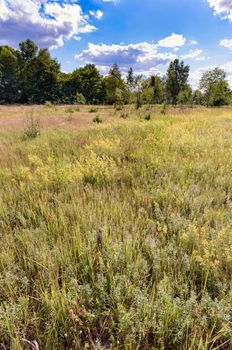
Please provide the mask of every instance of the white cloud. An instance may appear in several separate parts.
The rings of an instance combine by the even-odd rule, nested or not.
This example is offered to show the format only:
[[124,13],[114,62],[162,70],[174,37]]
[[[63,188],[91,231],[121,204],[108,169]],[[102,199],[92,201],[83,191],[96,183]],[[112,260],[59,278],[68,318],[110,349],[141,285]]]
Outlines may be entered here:
[[232,39],[224,39],[220,41],[219,45],[229,49],[232,49]]
[[159,41],[158,42],[158,46],[166,48],[173,48],[180,47],[184,46],[186,42],[186,38],[181,34],[177,34],[173,33],[173,34]]
[[232,21],[232,1],[230,0],[207,0],[209,4],[210,7],[214,10],[214,14],[216,15],[220,15],[223,19],[230,19],[228,20]]
[[204,55],[203,56],[203,51],[200,49],[195,49],[193,50],[193,49],[191,50],[185,54],[181,56],[181,59],[194,59],[200,61],[202,61],[206,59]]
[[99,10],[93,11],[95,10],[91,10],[89,11],[90,15],[91,15],[97,19],[100,20],[103,16],[103,12],[102,11],[98,9]]
[[26,39],[29,37],[35,41],[38,45],[51,47],[62,46],[65,39],[69,39],[81,33],[93,32],[96,28],[88,23],[88,17],[84,15],[80,6],[72,1],[64,0],[62,2],[48,2],[48,0],[22,0],[8,0],[0,0],[0,44],[7,44],[15,46],[21,41]]
[[157,45],[145,42],[141,43],[124,45],[117,44],[109,45],[102,44],[98,45],[90,43],[87,50],[85,50],[80,54],[76,55],[76,59],[82,60],[86,63],[92,63],[98,66],[104,67],[109,66],[115,63],[119,64],[121,68],[127,70],[131,65],[138,72],[148,70],[153,67],[155,67],[168,64],[171,60],[177,58],[175,54],[169,52],[165,53],[158,52]]
[[197,45],[199,43],[195,40],[189,40],[189,44],[192,45]]
[[[88,48],[75,56],[76,59],[83,62],[84,64],[89,63],[95,64],[100,70],[104,74],[108,72],[110,67],[113,63],[117,63],[123,72],[127,71],[129,67],[132,67],[136,73],[147,75],[158,73],[162,74],[166,70],[168,63],[178,57],[176,52],[186,44],[197,44],[196,41],[187,40],[182,34],[173,34],[168,37],[157,42],[158,43],[151,42],[153,43],[144,42],[133,44],[124,44],[124,43],[108,45],[104,44],[97,44],[89,43]],[[184,55],[179,55],[180,59],[204,60],[203,51],[199,49],[191,50]],[[168,49],[170,50],[163,50]]]

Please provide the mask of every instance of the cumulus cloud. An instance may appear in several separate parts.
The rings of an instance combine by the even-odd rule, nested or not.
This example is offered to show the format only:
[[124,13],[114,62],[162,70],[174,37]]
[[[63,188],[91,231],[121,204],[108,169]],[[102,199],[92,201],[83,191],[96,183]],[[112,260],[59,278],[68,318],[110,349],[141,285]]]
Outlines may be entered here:
[[176,48],[184,46],[186,42],[186,38],[181,34],[177,34],[173,33],[173,34],[163,39],[158,41],[158,46],[166,48]]
[[214,10],[214,14],[222,16],[222,18],[226,19],[230,19],[228,20],[232,21],[232,1],[230,0],[207,0],[209,4],[210,7]]
[[122,43],[109,45],[103,44],[97,44],[89,43],[88,48],[75,56],[76,59],[85,64],[90,63],[94,64],[98,67],[102,74],[108,73],[110,67],[113,63],[117,63],[123,72],[127,71],[129,67],[132,67],[136,73],[148,76],[152,74],[163,74],[170,62],[179,56],[182,59],[188,58],[194,60],[202,60],[206,58],[203,55],[203,51],[199,49],[191,50],[184,55],[177,55],[178,51],[183,48],[184,45],[197,45],[196,41],[187,40],[182,34],[173,34],[155,43],[144,42],[127,44]]
[[232,49],[232,39],[224,39],[220,41],[219,45],[228,49]]
[[135,70],[139,71],[143,70],[148,69],[152,66],[164,65],[177,57],[174,54],[169,52],[165,53],[158,52],[157,45],[146,42],[134,44],[125,45],[121,44],[107,45],[104,44],[98,45],[90,43],[87,50],[85,50],[80,54],[76,55],[76,59],[80,59],[86,62],[95,64],[98,66],[109,66],[115,63],[119,64],[122,68],[126,69],[130,66],[133,66]]
[[199,43],[195,40],[189,40],[189,44],[192,45],[197,45]]
[[102,11],[98,9],[99,10],[93,11],[95,10],[91,10],[89,11],[90,15],[91,15],[97,19],[99,19],[100,20],[103,16],[103,12]]
[[181,56],[181,59],[194,59],[200,61],[202,61],[206,59],[204,55],[203,56],[203,51],[200,49],[195,49],[193,50],[193,49],[191,50],[185,54]]
[[96,28],[88,22],[88,16],[84,15],[80,6],[71,0],[55,1],[51,2],[47,0],[23,0],[23,4],[21,0],[0,0],[0,44],[9,44],[15,46],[21,41],[27,39],[29,35],[31,39],[35,40],[38,45],[52,47],[62,46],[65,39],[69,39],[77,35],[94,31]]

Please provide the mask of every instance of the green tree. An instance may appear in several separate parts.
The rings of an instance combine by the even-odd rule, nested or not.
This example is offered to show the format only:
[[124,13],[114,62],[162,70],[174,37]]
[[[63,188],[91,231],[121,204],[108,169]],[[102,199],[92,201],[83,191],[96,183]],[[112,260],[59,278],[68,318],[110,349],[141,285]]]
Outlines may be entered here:
[[86,104],[86,100],[84,96],[80,93],[77,93],[76,96],[76,103],[79,104],[83,105]]
[[123,81],[120,70],[117,64],[114,64],[110,70],[108,76],[104,78],[104,83],[106,94],[106,102],[110,104],[123,104],[126,100],[127,91],[125,82]]
[[60,67],[56,60],[52,59],[47,49],[40,49],[37,56],[33,61],[34,62],[32,82],[32,89],[30,98],[30,102],[37,103],[43,103],[47,101],[51,101],[56,102],[57,98],[58,82],[58,76]]
[[104,99],[104,95],[103,78],[98,70],[95,65],[91,64],[87,64],[86,66],[75,70],[71,75],[68,83],[70,88],[70,91],[75,97],[77,93],[81,93],[84,97],[87,103],[91,104],[95,104],[102,103]]
[[191,86],[187,84],[179,93],[177,97],[177,104],[185,105],[192,104],[192,91]]
[[203,95],[201,91],[197,89],[197,90],[194,91],[192,99],[193,100],[193,104],[198,105],[202,105],[204,101],[203,100]]
[[153,103],[154,99],[154,91],[152,86],[151,85],[151,79],[147,79],[142,82],[141,91],[141,95],[142,103],[145,104],[149,104]]
[[189,74],[189,66],[185,66],[183,61],[180,62],[177,58],[174,61],[170,63],[167,73],[166,90],[167,98],[168,102],[174,104],[174,106],[177,102],[177,98],[181,90],[184,90],[186,86],[188,80]]
[[115,63],[116,64],[112,64],[114,65],[110,68],[109,75],[115,77],[120,80],[122,79],[122,78],[119,66]]
[[127,74],[127,78],[126,82],[127,80],[127,85],[131,88],[133,88],[134,80],[134,73],[132,67],[130,67]]
[[220,106],[229,104],[231,95],[231,91],[230,91],[228,82],[226,80],[226,73],[221,69],[217,67],[204,73],[200,81],[199,87],[203,92],[204,100],[206,105],[209,106]]
[[156,75],[151,77],[151,83],[150,81],[151,86],[153,89],[153,103],[158,104],[163,103],[164,99],[164,84],[162,80],[159,76]]
[[7,46],[2,46],[0,49],[0,103],[5,104],[11,103],[18,102],[20,91],[19,92],[18,73],[18,59],[17,52],[13,49]]

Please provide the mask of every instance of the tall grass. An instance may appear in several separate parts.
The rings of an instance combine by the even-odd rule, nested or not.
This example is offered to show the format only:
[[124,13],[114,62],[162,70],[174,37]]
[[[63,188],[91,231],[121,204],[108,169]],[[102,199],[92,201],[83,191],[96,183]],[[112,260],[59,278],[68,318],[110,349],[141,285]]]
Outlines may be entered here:
[[2,153],[0,160],[0,235],[2,244],[0,252],[0,343],[3,349],[17,350],[26,348],[43,349],[161,349],[201,350],[231,349],[232,329],[231,307],[232,303],[232,215],[232,118],[229,113],[217,112],[200,116],[194,111],[190,114],[157,116],[148,123],[132,115],[127,120],[118,119],[118,123],[89,131],[44,131],[39,138],[22,141],[21,136],[5,136],[4,141],[7,146],[7,158]]

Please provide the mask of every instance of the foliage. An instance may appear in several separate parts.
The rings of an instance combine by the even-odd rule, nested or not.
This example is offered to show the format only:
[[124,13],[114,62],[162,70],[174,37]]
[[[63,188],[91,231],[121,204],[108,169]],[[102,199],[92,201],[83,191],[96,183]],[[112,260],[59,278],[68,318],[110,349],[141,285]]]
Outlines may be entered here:
[[221,69],[216,67],[212,70],[210,70],[204,73],[200,81],[200,89],[203,91],[204,95],[204,101],[207,106],[219,106],[226,105],[230,103],[231,93],[230,91],[228,82],[226,80],[226,76],[225,72]]
[[165,98],[164,86],[164,82],[162,80],[159,76],[152,76],[150,82],[151,86],[153,90],[153,102],[159,104],[163,102]]
[[144,119],[146,121],[150,121],[151,119],[151,114],[149,113],[150,114],[145,114]]
[[120,118],[124,119],[128,119],[129,117],[129,113],[125,113],[125,112],[121,114],[120,117]]
[[0,49],[0,103],[12,103],[16,102],[19,98],[19,86],[18,79],[19,75],[18,62],[18,58],[17,54],[15,50],[11,48],[3,45]]
[[104,83],[106,91],[106,102],[109,104],[121,105],[125,102],[126,90],[126,85],[122,78],[118,65],[114,64],[116,65],[113,65],[109,72],[108,76],[104,78]]
[[162,115],[166,115],[168,108],[167,104],[163,104],[161,108],[160,112]]
[[135,104],[137,110],[145,104],[161,104],[165,103],[182,105],[203,104],[210,106],[220,106],[230,104],[232,100],[230,87],[226,79],[226,74],[222,69],[216,68],[204,73],[200,82],[199,90],[193,91],[188,83],[189,67],[177,59],[171,61],[166,74],[162,77],[155,75],[147,78],[134,73],[132,66],[128,71],[126,78],[124,78],[117,64],[113,64],[107,76],[102,76],[95,64],[87,64],[69,73],[62,72],[59,64],[50,54],[47,48],[38,48],[32,40],[29,39],[20,43],[18,50],[7,46],[0,46],[0,104],[22,103],[27,104],[45,104],[49,102],[53,104],[83,104],[95,105],[104,104],[115,105],[119,111],[124,104]]
[[103,122],[102,118],[98,115],[93,118],[93,123],[99,124],[103,123]]
[[192,102],[192,90],[190,86],[188,85],[186,85],[185,88],[180,91],[177,97],[177,104],[184,105],[191,104]]
[[176,59],[174,61],[170,63],[167,73],[166,89],[167,99],[169,103],[175,104],[177,103],[178,95],[179,95],[181,91],[185,90],[189,75],[189,66],[185,66],[183,61],[179,62],[179,61],[180,60]]
[[41,132],[40,127],[40,122],[32,117],[31,116],[30,122],[29,120],[28,124],[23,133],[23,140],[32,139],[33,139],[39,136]]
[[202,92],[199,90],[195,90],[192,97],[193,103],[195,105],[202,105],[204,102],[204,98]]
[[94,113],[98,112],[98,108],[95,107],[91,107],[89,111],[89,113]]
[[86,100],[82,93],[77,93],[76,96],[76,103],[82,105],[86,104]]

